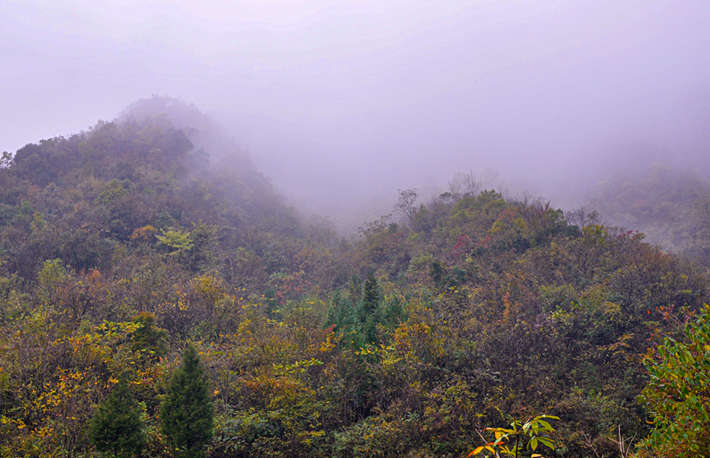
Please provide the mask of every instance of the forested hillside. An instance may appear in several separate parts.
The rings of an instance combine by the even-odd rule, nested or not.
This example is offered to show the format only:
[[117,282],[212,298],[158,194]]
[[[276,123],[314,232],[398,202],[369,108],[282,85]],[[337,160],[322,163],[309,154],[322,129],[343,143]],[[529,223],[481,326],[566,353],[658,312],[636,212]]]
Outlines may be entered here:
[[665,250],[683,254],[706,266],[710,265],[710,184],[692,170],[678,171],[660,163],[653,166],[639,169],[633,173],[617,173],[603,183],[594,197],[590,199],[589,206],[598,210],[609,221],[613,224],[643,231],[652,243],[661,243]]
[[[101,122],[85,133],[33,143],[3,158],[0,183],[0,457],[133,456],[286,457],[463,457],[493,438],[485,427],[499,427],[545,414],[559,417],[552,424],[557,449],[537,448],[545,456],[584,457],[627,456],[617,442],[646,444],[639,456],[658,456],[685,433],[685,451],[707,448],[707,417],[694,417],[692,408],[707,409],[708,394],[698,387],[673,392],[678,372],[661,374],[673,342],[692,342],[702,325],[709,283],[706,270],[645,242],[641,233],[604,226],[581,210],[567,215],[542,200],[507,200],[494,190],[478,190],[474,179],[422,204],[415,190],[402,191],[392,214],[362,225],[358,240],[341,239],[327,219],[305,219],[286,205],[243,152],[228,142],[208,141],[173,117],[156,115],[149,104],[138,104],[114,122]],[[183,442],[174,434],[176,418],[178,380],[203,379],[214,420],[203,442]],[[106,433],[111,410],[124,405],[126,422],[139,425],[130,444]],[[702,370],[704,342],[699,341],[677,363]],[[695,398],[686,422],[673,429],[673,406]],[[196,128],[210,125],[196,110],[180,107]]]

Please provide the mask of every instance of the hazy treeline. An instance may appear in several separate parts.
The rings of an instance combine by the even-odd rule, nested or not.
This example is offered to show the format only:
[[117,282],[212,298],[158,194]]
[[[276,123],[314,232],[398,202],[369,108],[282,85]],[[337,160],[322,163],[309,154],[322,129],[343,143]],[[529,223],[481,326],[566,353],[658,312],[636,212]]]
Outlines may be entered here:
[[642,231],[651,243],[661,243],[664,249],[684,254],[706,265],[710,262],[710,183],[702,179],[690,169],[679,171],[661,163],[634,172],[616,173],[605,180],[588,203],[590,208],[595,208],[608,221],[613,224]]
[[[330,222],[320,218],[304,219],[287,206],[244,154],[227,141],[195,148],[189,132],[164,116],[153,116],[149,106],[138,104],[117,121],[99,123],[88,132],[27,145],[0,168],[0,439],[0,456],[95,456],[88,429],[97,406],[106,399],[123,376],[140,404],[147,441],[142,456],[174,456],[160,428],[160,407],[186,344],[194,346],[206,371],[215,414],[214,427],[206,452],[209,457],[314,456],[465,456],[483,441],[484,428],[545,413],[561,417],[555,425],[558,456],[619,456],[618,434],[637,442],[651,433],[650,419],[660,411],[647,391],[645,404],[637,399],[652,378],[644,365],[665,336],[682,338],[685,321],[702,309],[709,287],[707,272],[690,261],[644,242],[642,234],[602,225],[598,215],[580,210],[567,214],[539,199],[505,199],[498,191],[482,189],[473,175],[461,175],[448,190],[422,203],[415,189],[401,191],[393,214],[362,225],[358,240],[341,239]],[[649,450],[663,450],[657,439],[646,444]],[[689,436],[702,448],[706,436]]]

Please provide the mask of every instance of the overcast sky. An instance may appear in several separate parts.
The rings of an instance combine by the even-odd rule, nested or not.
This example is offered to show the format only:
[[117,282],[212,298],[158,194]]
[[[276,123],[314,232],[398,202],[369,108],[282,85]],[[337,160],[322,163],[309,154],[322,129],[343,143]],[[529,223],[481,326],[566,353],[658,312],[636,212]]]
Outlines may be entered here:
[[710,1],[669,0],[543,0],[535,1],[305,0],[197,1],[3,0],[0,7],[0,150],[14,151],[31,141],[85,130],[99,119],[114,119],[130,102],[156,94],[178,97],[221,119],[266,175],[295,202],[310,201],[312,211],[331,214],[370,200],[388,199],[400,188],[442,185],[458,171],[495,169],[510,188],[546,194],[561,205],[572,205],[582,189],[600,178],[599,171],[663,160],[707,171],[710,154]]

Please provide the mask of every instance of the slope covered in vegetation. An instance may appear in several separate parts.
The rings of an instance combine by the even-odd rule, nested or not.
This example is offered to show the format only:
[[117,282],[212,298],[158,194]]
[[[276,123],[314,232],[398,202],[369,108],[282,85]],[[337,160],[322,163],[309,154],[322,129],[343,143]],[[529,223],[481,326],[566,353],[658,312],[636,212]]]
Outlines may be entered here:
[[160,408],[185,346],[194,346],[204,367],[214,407],[214,429],[206,451],[209,457],[286,457],[464,456],[482,443],[483,428],[544,413],[559,416],[556,456],[618,456],[615,434],[639,438],[649,435],[648,412],[636,399],[649,381],[642,359],[663,337],[679,335],[688,316],[700,309],[708,289],[707,273],[687,261],[644,242],[642,235],[598,225],[578,213],[569,217],[541,201],[511,201],[494,192],[463,186],[420,205],[415,191],[403,191],[397,206],[400,222],[387,215],[362,227],[358,242],[341,241],[326,220],[305,221],[283,203],[243,153],[194,148],[188,132],[166,117],[135,118],[129,114],[118,121],[98,124],[88,132],[25,146],[0,173],[0,456],[95,456],[89,432],[92,417],[120,380],[127,380],[141,408],[146,437],[143,456],[174,456],[171,444],[161,432]]
[[589,206],[596,209],[612,224],[642,231],[651,243],[661,243],[665,250],[683,254],[707,266],[710,265],[710,184],[691,170],[679,172],[667,166],[657,164],[631,173],[617,173],[601,185],[598,192],[589,202]]

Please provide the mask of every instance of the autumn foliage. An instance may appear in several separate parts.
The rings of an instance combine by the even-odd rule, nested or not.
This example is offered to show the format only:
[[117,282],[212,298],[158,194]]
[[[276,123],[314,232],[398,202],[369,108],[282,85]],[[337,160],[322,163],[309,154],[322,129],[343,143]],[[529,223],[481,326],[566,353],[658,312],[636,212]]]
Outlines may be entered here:
[[[703,419],[697,412],[708,407],[702,390],[706,337],[707,271],[644,241],[643,235],[566,215],[543,200],[504,198],[500,193],[471,186],[419,204],[412,189],[401,200],[401,220],[388,215],[362,226],[358,239],[341,239],[320,220],[304,220],[280,198],[240,151],[219,155],[195,149],[188,134],[161,117],[136,120],[128,117],[67,138],[54,138],[24,147],[0,171],[0,396],[0,456],[89,457],[109,450],[92,430],[114,401],[124,376],[141,423],[140,449],[143,456],[168,457],[193,449],[210,457],[390,457],[462,457],[496,440],[491,431],[550,415],[561,419],[539,441],[554,441],[557,457],[620,456],[618,434],[642,443],[648,456],[668,450],[675,457],[708,446]],[[181,439],[172,412],[189,403],[179,393],[177,378],[189,369],[185,348],[193,348],[202,368],[200,398],[213,409],[209,428],[194,443]],[[692,378],[681,377],[690,365]]]

